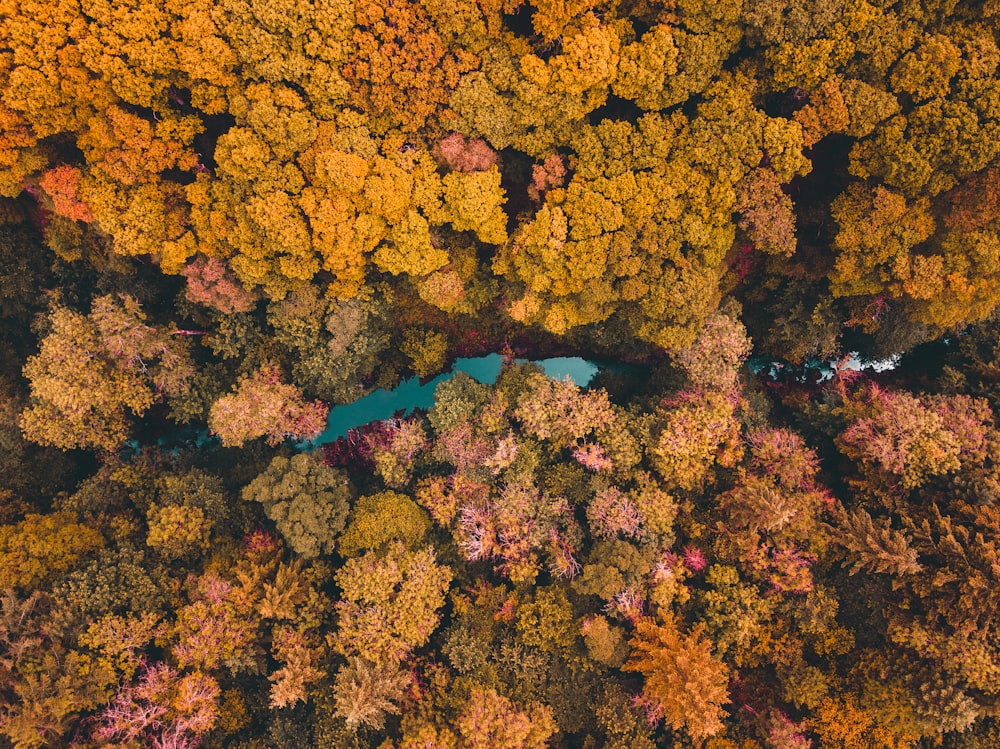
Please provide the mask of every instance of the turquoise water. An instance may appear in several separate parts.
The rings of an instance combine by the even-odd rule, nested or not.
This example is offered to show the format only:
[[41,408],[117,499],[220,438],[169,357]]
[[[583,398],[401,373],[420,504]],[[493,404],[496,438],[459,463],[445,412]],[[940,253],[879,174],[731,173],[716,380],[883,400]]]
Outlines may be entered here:
[[[300,443],[301,449],[308,449],[347,436],[349,430],[371,422],[391,418],[398,410],[407,413],[416,408],[429,409],[433,406],[435,390],[438,384],[461,372],[484,384],[493,384],[500,373],[504,357],[495,353],[482,357],[457,359],[451,371],[441,375],[422,385],[416,377],[407,380],[391,391],[380,389],[352,403],[333,407],[329,413],[327,429],[314,440]],[[549,377],[560,379],[568,376],[580,387],[586,386],[599,370],[598,364],[576,357],[560,357],[535,361]],[[525,363],[529,360],[518,359],[516,363]]]

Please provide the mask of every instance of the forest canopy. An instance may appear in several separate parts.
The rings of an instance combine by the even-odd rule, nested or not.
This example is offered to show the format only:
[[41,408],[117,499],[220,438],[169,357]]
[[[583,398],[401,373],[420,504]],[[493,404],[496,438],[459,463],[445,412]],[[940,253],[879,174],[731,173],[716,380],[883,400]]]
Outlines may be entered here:
[[[166,0],[0,0],[0,749],[120,747],[271,749],[997,749],[1000,745],[1000,8],[999,0]],[[464,358],[494,353],[504,360],[495,383],[458,374],[437,383],[431,407],[375,421],[317,447],[333,409],[414,378],[426,384]],[[600,365],[589,386],[547,376],[533,360],[579,355]]]

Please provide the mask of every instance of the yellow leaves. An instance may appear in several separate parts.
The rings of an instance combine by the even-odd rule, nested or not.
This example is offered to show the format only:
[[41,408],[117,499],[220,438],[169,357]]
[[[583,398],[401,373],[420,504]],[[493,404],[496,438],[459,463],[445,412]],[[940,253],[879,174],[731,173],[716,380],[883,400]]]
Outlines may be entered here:
[[519,61],[520,73],[528,83],[538,88],[543,89],[549,85],[551,78],[551,71],[544,61],[534,54],[529,54],[521,57]]
[[291,87],[272,84],[257,84],[246,88],[245,95],[248,101],[247,111],[241,119],[266,141],[279,159],[286,160],[310,147],[317,136],[317,123],[315,118],[308,110],[306,102]]
[[534,218],[520,225],[512,240],[496,254],[493,272],[517,279],[527,291],[509,306],[509,313],[521,321],[539,322],[555,333],[606,319],[617,310],[625,314],[641,337],[670,348],[691,341],[702,318],[717,301],[720,269],[734,238],[732,215],[736,206],[735,184],[767,153],[781,180],[806,172],[810,164],[802,155],[801,127],[796,122],[768,117],[753,106],[748,80],[736,76],[713,87],[690,127],[683,116],[644,115],[636,127],[625,121],[607,120],[595,127],[580,128],[573,139],[575,155],[573,176],[568,187],[550,190]]
[[908,280],[904,285],[904,291],[912,297],[919,300],[914,309],[914,316],[925,322],[944,327],[985,319],[1000,303],[1000,236],[994,227],[966,233],[950,230],[941,240],[942,255],[914,256]]
[[324,269],[333,273],[335,278],[329,288],[330,294],[343,298],[354,297],[364,281],[365,265],[365,253],[373,247],[363,244],[364,232],[358,232],[356,208],[346,196],[331,194],[312,188],[306,188],[299,199],[299,204],[309,223],[313,251],[320,257]]
[[463,749],[545,749],[549,744],[549,739],[559,730],[551,708],[541,703],[529,703],[523,709],[493,689],[484,689],[477,686],[472,691],[455,724],[461,737],[459,746]]
[[583,21],[579,32],[563,40],[562,53],[551,59],[550,65],[553,82],[569,94],[580,93],[598,86],[607,86],[614,78],[617,71],[620,36],[611,24],[600,24],[593,15],[588,14]]
[[853,137],[861,138],[870,134],[878,124],[897,114],[900,108],[898,101],[892,94],[855,79],[846,79],[841,83],[840,88],[850,116],[850,126],[844,131]]
[[274,157],[273,153],[262,137],[250,129],[242,127],[232,127],[218,139],[215,152],[215,158],[218,164],[217,169],[220,175],[238,179],[248,180],[264,170],[265,166],[271,164]]
[[739,423],[735,416],[735,401],[729,394],[709,391],[698,397],[692,396],[663,410],[663,417],[653,430],[651,457],[654,466],[669,488],[695,489],[705,482],[715,464],[731,465],[739,450]]
[[75,514],[68,512],[58,512],[49,515],[29,514],[20,522],[0,526],[0,587],[33,589],[55,576],[73,568],[80,558],[104,547],[104,540],[98,531],[76,522]]
[[154,402],[154,393],[137,371],[118,366],[100,354],[100,343],[95,326],[82,314],[59,308],[51,314],[52,331],[42,342],[39,354],[28,359],[23,372],[31,383],[32,405],[21,414],[19,423],[27,438],[39,443],[66,449],[90,446],[112,451],[127,438],[126,409],[140,415]]
[[895,91],[904,92],[912,96],[915,101],[920,102],[935,97],[943,97],[949,92],[951,80],[959,70],[962,52],[944,35],[928,35],[916,49],[906,54],[891,73],[890,82]]
[[662,92],[667,84],[667,76],[672,76],[678,71],[678,49],[674,42],[670,25],[660,24],[649,30],[640,41],[631,43],[622,49],[617,74],[613,84],[613,92],[618,96],[631,100],[644,109],[655,110],[663,107]]
[[506,200],[503,190],[500,185],[501,177],[498,167],[494,166],[488,170],[467,173],[451,172],[443,180],[445,207],[445,212],[453,228],[457,231],[474,231],[482,242],[493,244],[501,244],[507,240],[506,226],[507,217],[502,208]]
[[437,563],[434,551],[430,547],[417,551],[408,551],[402,541],[391,541],[383,552],[369,551],[362,556],[349,559],[334,575],[342,591],[342,600],[335,605],[340,618],[334,644],[336,651],[346,655],[360,655],[377,665],[401,660],[413,649],[426,643],[439,621],[439,610],[443,604],[453,573],[449,567]]
[[585,187],[578,182],[570,183],[564,210],[575,218],[570,231],[570,239],[577,241],[594,238],[606,233],[620,230],[624,225],[624,217],[621,205],[603,196],[601,189],[607,185],[606,180],[595,180],[592,184]]
[[[250,198],[246,208],[248,217],[255,222],[257,229],[263,233],[262,241],[284,254],[304,257],[308,256],[311,250],[308,227],[301,213],[288,193],[277,191],[263,196]],[[314,260],[316,268],[308,275],[290,277],[308,281],[318,269],[318,262]]]
[[163,628],[160,622],[161,614],[148,612],[140,615],[130,614],[123,616],[109,614],[90,624],[84,632],[80,634],[78,641],[81,646],[100,652],[99,662],[106,668],[130,680],[141,662],[141,650],[156,637],[162,635]]
[[365,186],[364,195],[370,206],[370,212],[377,214],[393,224],[402,220],[407,213],[410,206],[414,179],[413,174],[385,158],[379,158],[374,161]]
[[381,269],[394,274],[405,273],[416,276],[423,276],[448,264],[448,252],[432,246],[429,225],[426,219],[415,210],[411,210],[390,232],[390,242],[380,245],[372,258]]
[[804,44],[785,42],[767,49],[765,55],[769,68],[773,70],[774,85],[779,88],[800,87],[809,90],[815,89],[849,58],[852,49],[840,48],[836,40],[832,38],[812,40]]
[[880,186],[871,191],[860,185],[852,185],[847,192],[833,201],[832,212],[840,227],[833,243],[838,252],[834,273],[830,274],[832,292],[838,296],[879,293],[885,289],[898,296],[900,289],[898,283],[906,277],[891,270],[898,261],[907,257],[911,248],[930,237],[936,227],[927,199],[909,202],[901,195]]
[[336,151],[320,151],[315,158],[315,177],[312,184],[356,194],[361,192],[364,186],[365,179],[369,171],[369,163],[358,155]]
[[153,506],[148,511],[148,531],[146,541],[147,545],[161,551],[167,559],[175,559],[202,552],[208,548],[212,521],[206,517],[202,508],[194,506],[176,505]]
[[421,378],[440,373],[447,358],[448,348],[447,336],[439,332],[420,329],[410,329],[405,332],[403,341],[400,348],[403,353],[411,360],[414,372]]

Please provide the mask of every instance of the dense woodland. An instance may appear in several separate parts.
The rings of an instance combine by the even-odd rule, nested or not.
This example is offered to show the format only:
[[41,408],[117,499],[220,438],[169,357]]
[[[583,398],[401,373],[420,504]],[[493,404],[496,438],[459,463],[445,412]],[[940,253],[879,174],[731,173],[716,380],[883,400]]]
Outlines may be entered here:
[[[314,749],[824,749],[1000,749],[1000,0],[0,0],[0,747]],[[431,410],[371,424],[315,451],[299,447],[324,429],[329,408],[409,378],[446,372],[455,358],[500,351],[509,362],[494,386],[458,375],[439,386]],[[575,354],[611,364],[585,389],[513,360]],[[901,356],[898,368],[880,374],[835,366],[853,351],[864,361]]]

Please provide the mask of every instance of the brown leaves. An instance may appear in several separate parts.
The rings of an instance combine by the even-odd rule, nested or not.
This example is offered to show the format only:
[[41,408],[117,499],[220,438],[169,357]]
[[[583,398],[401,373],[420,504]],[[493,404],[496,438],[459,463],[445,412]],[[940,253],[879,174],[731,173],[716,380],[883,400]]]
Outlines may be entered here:
[[873,572],[888,574],[898,577],[920,573],[924,569],[917,561],[918,555],[903,532],[892,528],[887,519],[874,520],[866,510],[860,508],[849,513],[838,505],[834,513],[837,524],[833,529],[832,539],[849,552],[852,564],[851,575],[865,569]]

